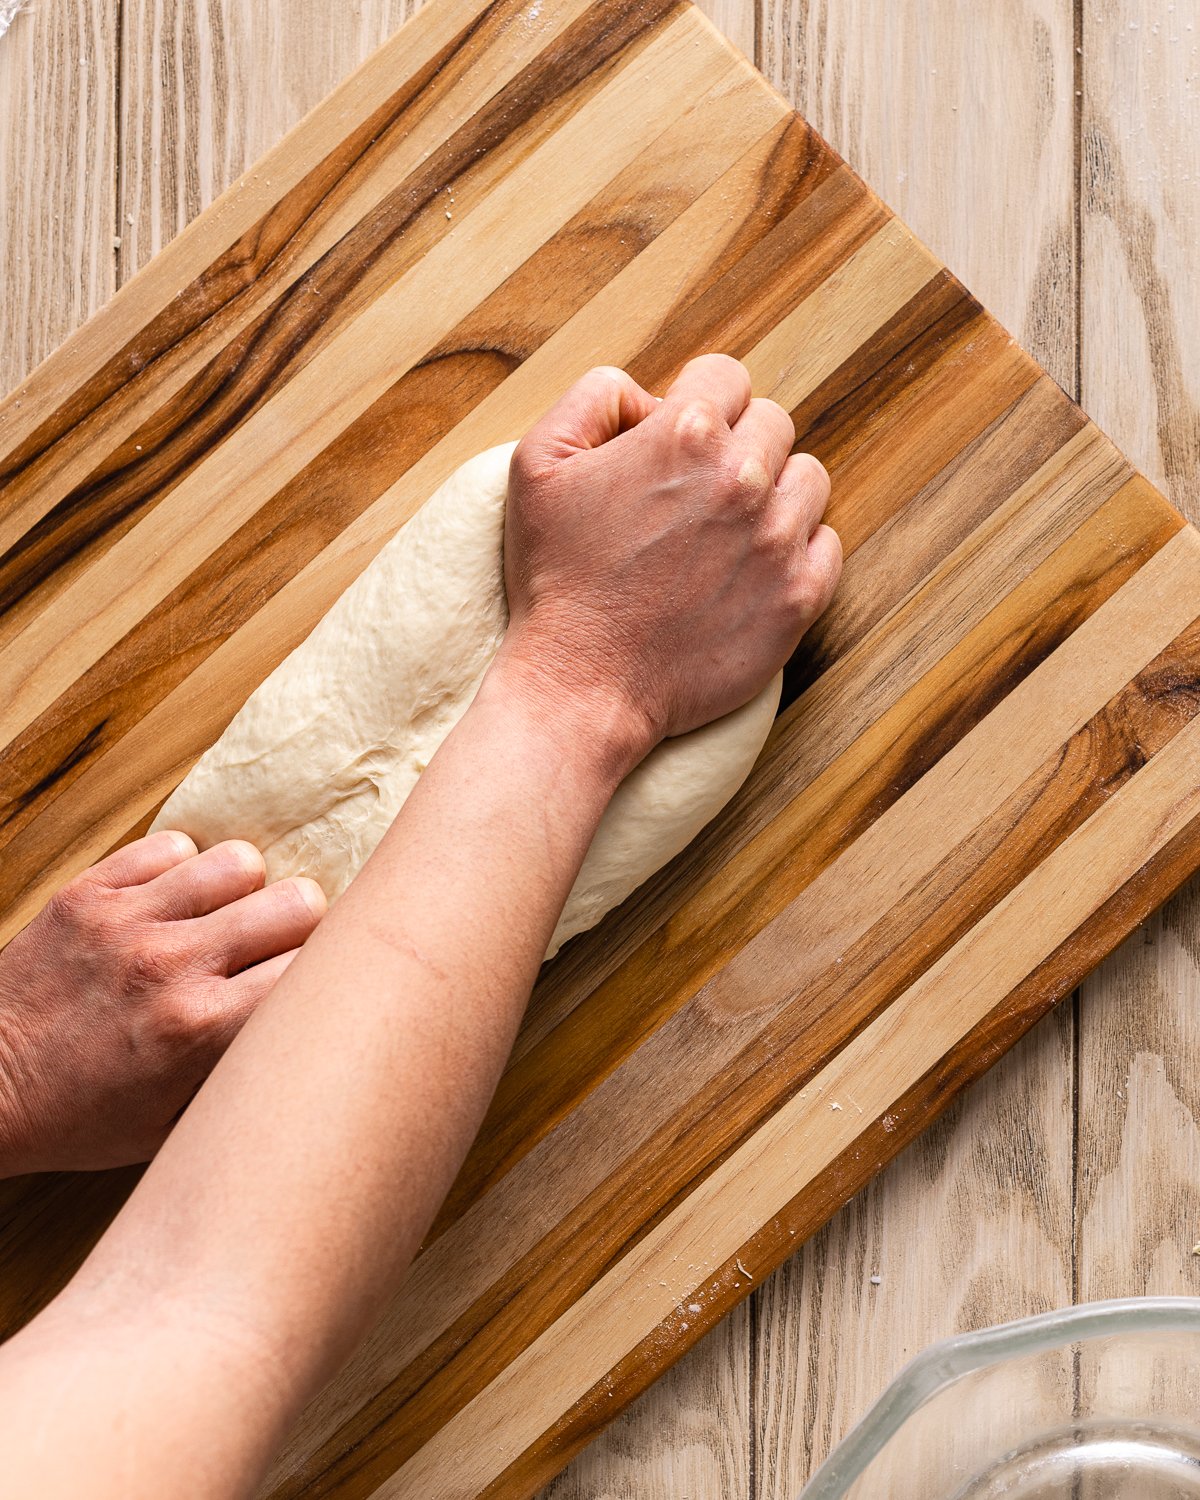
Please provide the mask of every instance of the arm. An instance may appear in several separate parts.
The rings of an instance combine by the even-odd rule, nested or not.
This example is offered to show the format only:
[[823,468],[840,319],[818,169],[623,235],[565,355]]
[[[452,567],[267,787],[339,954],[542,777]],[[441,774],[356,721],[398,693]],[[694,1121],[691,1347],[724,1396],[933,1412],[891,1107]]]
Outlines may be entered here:
[[506,545],[512,628],[472,707],[436,756],[379,849],[230,1048],[71,1287],[0,1355],[0,1444],[15,1492],[73,1495],[85,1474],[90,1495],[248,1494],[301,1406],[338,1367],[397,1284],[464,1156],[493,1091],[554,923],[612,790],[656,741],[738,706],[772,675],[829,596],[837,571],[836,539],[817,523],[827,495],[818,465],[787,459],[792,425],[776,407],[751,401],[743,369],[712,356],[689,366],[661,408],[618,372],[598,372],[575,388],[521,446],[514,467]]

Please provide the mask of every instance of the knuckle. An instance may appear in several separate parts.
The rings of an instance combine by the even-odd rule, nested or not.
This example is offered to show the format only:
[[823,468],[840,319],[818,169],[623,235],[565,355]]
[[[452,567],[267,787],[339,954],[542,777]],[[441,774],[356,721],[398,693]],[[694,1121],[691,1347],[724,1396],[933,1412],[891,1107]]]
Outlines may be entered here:
[[121,989],[130,995],[144,995],[164,989],[175,976],[175,964],[151,941],[143,941],[125,949],[120,961]]
[[45,915],[49,920],[66,925],[75,925],[87,911],[91,903],[90,893],[81,880],[74,880],[63,886],[51,896],[45,907]]
[[315,923],[322,916],[327,908],[327,899],[323,889],[317,881],[309,877],[301,876],[294,879],[293,884],[303,921]]
[[789,591],[791,605],[797,614],[805,618],[810,618],[815,614],[819,591],[818,584],[811,569],[801,568],[795,574]]
[[749,381],[749,370],[742,361],[723,351],[712,351],[698,356],[688,364],[702,367],[708,372],[720,378]]
[[179,955],[163,943],[147,933],[140,940],[124,946],[117,961],[119,982],[122,990],[130,998],[144,998],[167,989],[181,977],[185,966]]
[[726,481],[728,491],[732,498],[752,507],[760,505],[774,492],[774,481],[765,464],[756,455],[744,456],[730,465]]
[[165,1010],[163,1025],[170,1038],[182,1047],[190,1048],[207,1044],[224,1033],[226,981],[221,976],[205,975],[175,989]]
[[827,526],[821,526],[820,531],[824,545],[810,549],[808,559],[810,567],[828,593],[832,593],[841,576],[844,557],[841,539],[837,532]]
[[[777,517],[767,523],[755,528],[754,539],[756,549],[763,558],[785,564],[792,557],[794,542],[790,527]],[[776,577],[776,582],[782,582],[786,577],[786,571],[780,570]]]
[[528,433],[517,444],[510,461],[510,481],[521,483],[528,483],[540,480],[548,476],[553,466],[549,461],[545,449]]
[[71,930],[85,936],[94,937],[110,924],[114,893],[84,874],[70,881],[51,897],[45,909],[47,918],[57,926]]
[[306,909],[301,890],[294,878],[289,877],[275,882],[268,887],[257,913],[258,919],[262,924],[274,927],[283,922],[290,922],[302,911]]
[[528,434],[519,440],[512,454],[510,461],[510,476],[524,476],[529,469],[533,455],[532,446]]
[[274,909],[265,914],[265,920],[288,930],[314,926],[324,909],[325,897],[319,885],[306,877],[294,877],[277,882],[268,889],[275,903]]
[[765,407],[779,423],[781,430],[785,430],[791,434],[791,439],[794,443],[796,432],[794,420],[787,408],[770,398],[762,398]]
[[792,602],[796,612],[809,624],[824,611],[831,595],[834,579],[824,565],[808,563],[797,571],[792,587]]
[[704,397],[687,397],[675,403],[670,414],[671,428],[676,440],[682,448],[688,451],[702,451],[710,447],[720,433],[722,423],[716,405]]
[[601,364],[593,367],[582,377],[586,381],[597,383],[614,383],[624,386],[631,382],[631,378],[626,371],[617,366]]
[[265,860],[256,846],[245,840],[232,839],[223,841],[209,849],[202,857],[224,868],[230,876],[254,884],[261,883],[265,873]]

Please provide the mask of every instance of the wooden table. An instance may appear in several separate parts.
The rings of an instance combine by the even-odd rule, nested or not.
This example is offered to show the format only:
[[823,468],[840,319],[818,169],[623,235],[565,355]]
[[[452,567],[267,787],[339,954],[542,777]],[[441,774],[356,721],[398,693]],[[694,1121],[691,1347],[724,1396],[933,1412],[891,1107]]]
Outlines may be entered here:
[[[1200,1080],[1199,895],[1185,891],[967,1098],[550,1486],[553,1496],[786,1500],[912,1352],[948,1332],[1089,1297],[1200,1290]],[[1022,0],[1008,7],[961,7],[956,0],[763,0],[709,0],[712,16],[1191,517],[1199,520],[1200,370],[1189,339],[1200,304],[1200,155],[1200,0],[1177,0],[1173,12],[1144,0],[1115,0],[1101,12],[1074,0]],[[406,16],[404,0],[293,0],[271,7],[252,0],[41,0],[0,45],[0,205],[10,259],[0,272],[0,386],[12,384]]]

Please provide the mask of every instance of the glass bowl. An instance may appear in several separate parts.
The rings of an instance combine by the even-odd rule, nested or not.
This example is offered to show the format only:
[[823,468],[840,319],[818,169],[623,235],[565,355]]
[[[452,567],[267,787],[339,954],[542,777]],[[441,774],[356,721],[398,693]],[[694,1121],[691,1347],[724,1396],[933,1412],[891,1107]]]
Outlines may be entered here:
[[1157,1500],[1200,1500],[1200,1298],[1144,1298],[1086,1304],[959,1336],[931,1346],[907,1366],[811,1479],[799,1500]]

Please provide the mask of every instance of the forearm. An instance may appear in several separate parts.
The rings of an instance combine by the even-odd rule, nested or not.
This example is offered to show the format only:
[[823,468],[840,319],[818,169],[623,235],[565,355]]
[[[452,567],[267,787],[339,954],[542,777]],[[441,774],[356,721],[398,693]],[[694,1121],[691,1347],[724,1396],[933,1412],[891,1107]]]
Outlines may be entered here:
[[[565,710],[559,719],[506,676],[501,663],[456,731],[448,738],[374,856],[224,1058],[57,1309],[15,1342],[0,1369],[0,1410],[21,1382],[25,1403],[38,1384],[38,1338],[83,1318],[84,1328],[162,1322],[181,1330],[128,1355],[151,1378],[135,1383],[140,1409],[122,1411],[123,1441],[140,1443],[163,1422],[185,1422],[200,1444],[219,1425],[232,1452],[233,1493],[253,1480],[299,1407],[341,1362],[398,1281],[454,1176],[492,1093],[555,921],[607,801],[630,761],[606,727]],[[87,1360],[103,1371],[101,1339],[83,1332],[78,1347],[80,1400],[97,1418],[51,1435],[89,1450],[112,1441],[110,1392],[87,1387]],[[223,1394],[241,1378],[255,1394],[244,1413],[222,1409]],[[146,1493],[161,1493],[172,1476],[147,1472]],[[191,1337],[205,1323],[215,1331],[215,1342]],[[210,1378],[214,1356],[225,1371],[215,1385]]]

